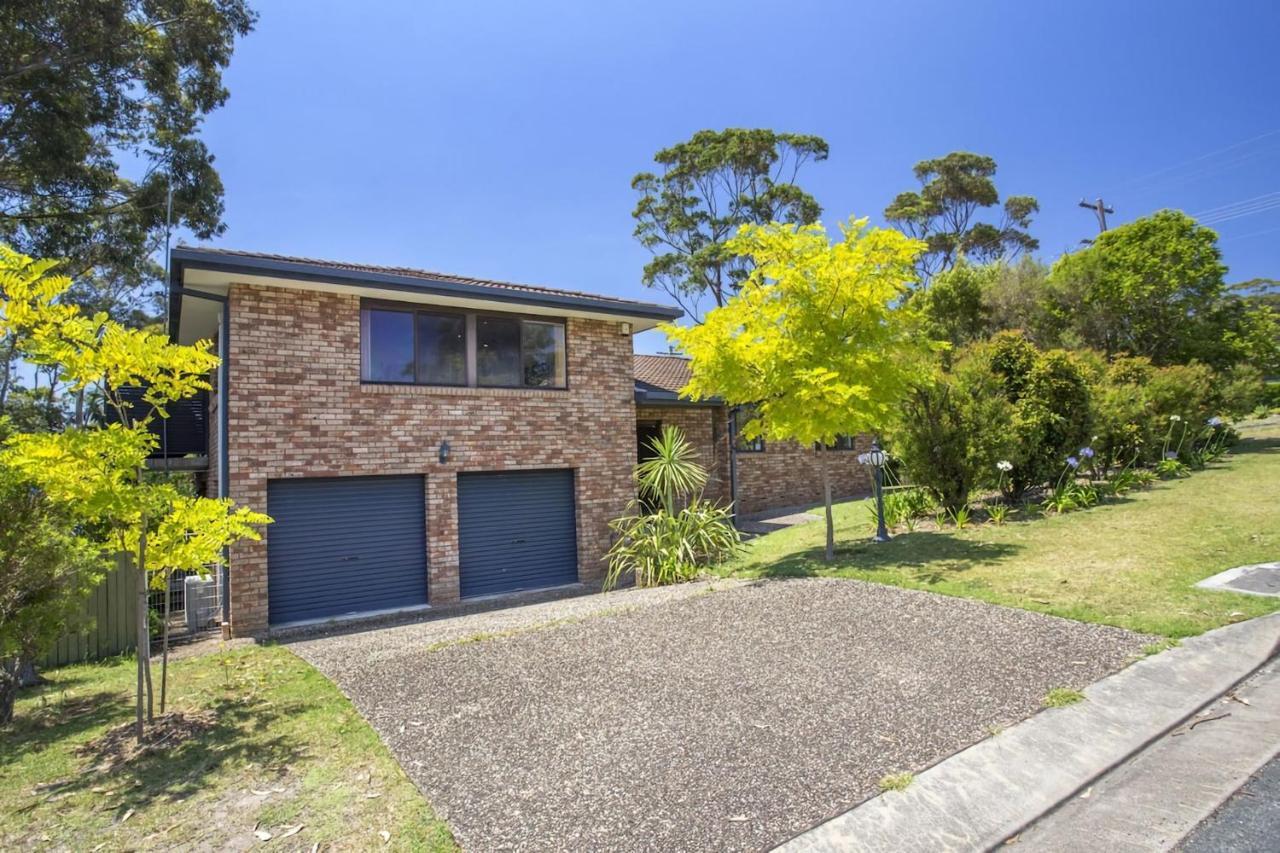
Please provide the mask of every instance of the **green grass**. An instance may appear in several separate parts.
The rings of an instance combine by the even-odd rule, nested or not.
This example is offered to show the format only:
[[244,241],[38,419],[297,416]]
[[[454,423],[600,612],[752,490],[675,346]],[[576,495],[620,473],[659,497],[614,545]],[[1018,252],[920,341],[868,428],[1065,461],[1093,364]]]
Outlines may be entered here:
[[1029,511],[1020,512],[1004,525],[971,525],[963,530],[899,532],[890,543],[872,544],[865,501],[848,502],[835,507],[837,554],[831,565],[823,561],[824,526],[819,520],[754,539],[744,554],[721,569],[724,574],[760,577],[834,576],[852,578],[966,597],[1169,637],[1183,637],[1280,609],[1280,599],[1194,588],[1193,583],[1231,567],[1280,559],[1280,418],[1242,425],[1243,439],[1230,455],[1189,477],[1161,483],[1087,510],[1045,517]]
[[1065,707],[1083,701],[1085,698],[1084,694],[1078,690],[1067,688],[1053,688],[1046,695],[1043,700],[1043,705],[1048,708],[1056,708]]
[[883,792],[906,790],[910,786],[914,780],[914,774],[909,771],[885,776],[879,782],[879,789]]
[[[256,847],[287,850],[336,849],[453,850],[452,837],[349,701],[323,676],[284,648],[268,646],[224,650],[170,664],[171,708],[192,715],[205,713],[212,727],[200,735],[142,755],[110,771],[99,754],[83,754],[80,748],[131,717],[132,658],[68,667],[44,673],[50,684],[21,694],[14,723],[0,730],[0,849],[55,848],[97,850]],[[254,831],[272,832],[273,839],[263,844]],[[300,824],[302,828],[286,839],[282,833]]]

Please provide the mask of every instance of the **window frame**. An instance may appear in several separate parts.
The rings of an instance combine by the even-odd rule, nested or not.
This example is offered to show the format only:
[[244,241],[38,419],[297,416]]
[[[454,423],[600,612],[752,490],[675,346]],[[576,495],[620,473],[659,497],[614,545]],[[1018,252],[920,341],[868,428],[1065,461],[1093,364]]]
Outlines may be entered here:
[[735,453],[766,453],[766,445],[764,437],[760,436],[749,441],[743,437],[739,420],[739,415],[748,409],[752,410],[745,418],[749,420],[756,416],[755,405],[734,406],[732,413],[733,421],[733,441]]
[[[857,449],[856,444],[857,436],[840,434],[836,436],[836,443],[825,445],[815,444],[816,448],[829,452],[852,452]],[[848,442],[848,446],[841,446],[842,441]]]
[[[467,309],[426,303],[417,303],[367,298],[360,300],[360,384],[376,385],[543,391],[568,391],[570,387],[570,344],[567,318],[563,316]],[[564,380],[562,385],[515,385],[483,384],[479,383],[477,352],[477,320],[481,317],[520,320],[520,342],[519,349],[520,369],[523,374],[524,340],[524,323],[528,321],[560,326],[562,330],[564,361]],[[421,314],[432,315],[459,316],[464,319],[465,382],[460,383],[422,382],[418,377],[418,338],[419,328],[417,317]],[[393,311],[412,315],[414,366],[414,381],[385,380],[366,378],[366,367],[371,350],[366,315],[367,311]]]
[[[566,318],[559,317],[478,310],[470,313],[474,320],[468,322],[468,339],[467,343],[469,363],[468,370],[469,379],[474,376],[474,387],[525,390],[569,390],[569,345]],[[478,367],[478,338],[475,334],[478,322],[482,317],[502,319],[514,319],[520,321],[520,335],[518,357],[520,362],[519,369],[523,375],[524,341],[524,322],[536,322],[548,325],[557,325],[561,326],[564,345],[564,385],[522,385],[481,384],[479,380]],[[474,374],[471,366],[474,360]]]

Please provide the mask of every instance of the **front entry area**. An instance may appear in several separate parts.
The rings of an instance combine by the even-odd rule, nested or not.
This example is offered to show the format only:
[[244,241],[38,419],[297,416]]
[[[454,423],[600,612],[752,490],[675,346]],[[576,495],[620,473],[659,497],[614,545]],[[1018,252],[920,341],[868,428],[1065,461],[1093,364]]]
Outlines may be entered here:
[[268,484],[268,513],[275,521],[267,529],[268,579],[268,616],[271,626],[423,606],[427,601],[424,481],[422,476],[371,476],[274,480]]
[[457,476],[460,591],[462,599],[571,584],[578,581],[574,473],[571,469],[526,471],[462,473]]

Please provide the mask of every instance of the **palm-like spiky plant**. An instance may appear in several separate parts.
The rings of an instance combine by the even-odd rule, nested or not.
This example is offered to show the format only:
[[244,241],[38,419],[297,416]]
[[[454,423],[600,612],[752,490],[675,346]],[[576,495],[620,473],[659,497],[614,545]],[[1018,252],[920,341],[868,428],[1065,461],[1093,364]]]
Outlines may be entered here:
[[668,515],[675,515],[678,499],[694,497],[707,483],[707,471],[695,460],[696,452],[678,428],[669,425],[664,427],[660,435],[652,440],[649,446],[655,455],[638,464],[635,469],[635,478],[641,494],[659,502]]

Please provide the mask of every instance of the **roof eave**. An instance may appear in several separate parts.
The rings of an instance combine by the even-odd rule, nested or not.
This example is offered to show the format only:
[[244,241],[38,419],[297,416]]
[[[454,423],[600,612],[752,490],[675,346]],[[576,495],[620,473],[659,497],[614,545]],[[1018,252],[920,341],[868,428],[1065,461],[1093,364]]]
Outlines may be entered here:
[[[430,278],[344,269],[317,264],[249,257],[241,258],[180,246],[171,251],[171,287],[180,284],[183,268],[327,283],[353,287],[375,287],[386,290],[480,299],[517,305],[527,305],[595,312],[627,319],[674,321],[685,313],[677,308],[647,303],[620,303],[614,300],[564,294],[532,292]],[[171,333],[177,334],[176,314],[171,320]]]

